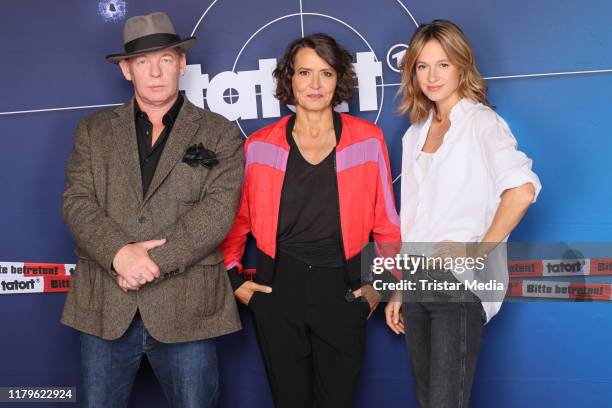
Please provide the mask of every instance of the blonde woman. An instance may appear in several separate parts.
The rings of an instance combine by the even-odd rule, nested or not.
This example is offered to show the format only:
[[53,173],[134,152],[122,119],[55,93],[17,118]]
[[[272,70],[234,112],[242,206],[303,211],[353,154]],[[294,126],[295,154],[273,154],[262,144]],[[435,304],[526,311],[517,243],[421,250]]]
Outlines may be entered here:
[[[403,241],[437,243],[435,251],[455,257],[483,255],[485,242],[495,244],[505,241],[537,196],[541,187],[538,177],[531,171],[531,160],[516,148],[517,143],[504,120],[494,112],[486,98],[487,86],[476,68],[473,52],[462,31],[450,21],[436,20],[418,28],[403,59],[401,112],[408,113],[412,124],[403,138],[403,152],[401,206],[401,232]],[[499,311],[503,295],[492,301],[483,301],[482,293],[469,291],[464,285],[462,290],[447,293],[443,290],[429,293],[426,301],[406,299],[389,302],[385,310],[387,324],[396,334],[405,333],[415,379],[417,398],[421,407],[468,407],[475,368],[480,347],[483,324]],[[428,281],[462,282],[454,271],[428,270],[421,275]],[[507,265],[503,259],[488,267],[507,281]]]

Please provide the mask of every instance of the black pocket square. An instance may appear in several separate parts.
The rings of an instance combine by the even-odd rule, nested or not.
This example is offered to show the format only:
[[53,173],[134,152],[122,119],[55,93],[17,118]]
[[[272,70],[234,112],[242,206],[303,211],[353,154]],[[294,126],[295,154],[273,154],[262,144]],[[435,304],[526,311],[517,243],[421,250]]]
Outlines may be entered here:
[[193,167],[200,165],[210,168],[219,163],[214,152],[205,148],[201,142],[197,145],[193,145],[188,148],[185,153],[183,157],[182,161]]

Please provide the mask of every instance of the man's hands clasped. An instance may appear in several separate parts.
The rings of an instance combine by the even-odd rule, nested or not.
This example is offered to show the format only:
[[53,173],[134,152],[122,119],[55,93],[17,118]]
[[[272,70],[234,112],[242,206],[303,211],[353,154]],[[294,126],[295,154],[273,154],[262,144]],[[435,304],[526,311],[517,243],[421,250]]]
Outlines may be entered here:
[[152,281],[160,276],[160,272],[159,268],[149,256],[148,251],[166,244],[166,238],[157,240],[143,241],[125,245],[118,251],[113,260],[113,267],[117,274],[116,281],[120,288],[125,292],[129,290],[137,290],[144,285]]

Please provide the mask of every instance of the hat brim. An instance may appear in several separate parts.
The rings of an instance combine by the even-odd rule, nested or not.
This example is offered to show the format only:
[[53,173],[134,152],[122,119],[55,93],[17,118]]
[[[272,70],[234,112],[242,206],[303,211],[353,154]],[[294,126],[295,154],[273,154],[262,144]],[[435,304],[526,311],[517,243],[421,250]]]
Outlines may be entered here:
[[145,49],[136,51],[131,53],[113,54],[108,55],[105,57],[107,61],[116,64],[120,62],[121,60],[141,55],[148,53],[160,51],[166,49],[176,48],[180,48],[184,51],[187,52],[195,45],[196,39],[195,37],[190,37],[177,42],[166,45]]

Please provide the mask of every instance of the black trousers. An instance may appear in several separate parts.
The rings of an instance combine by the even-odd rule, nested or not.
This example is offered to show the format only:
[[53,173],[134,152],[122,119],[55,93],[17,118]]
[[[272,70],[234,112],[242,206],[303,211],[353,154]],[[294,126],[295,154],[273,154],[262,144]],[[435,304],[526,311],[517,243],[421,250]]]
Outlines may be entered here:
[[276,407],[283,408],[353,407],[365,346],[365,330],[369,308],[368,303],[359,299],[349,302],[344,298],[347,290],[343,268],[319,268],[310,266],[281,253],[277,258],[271,294],[256,292],[249,303],[254,316],[257,337]]

